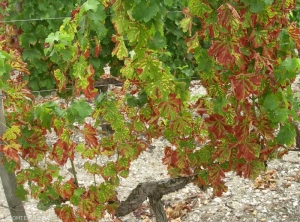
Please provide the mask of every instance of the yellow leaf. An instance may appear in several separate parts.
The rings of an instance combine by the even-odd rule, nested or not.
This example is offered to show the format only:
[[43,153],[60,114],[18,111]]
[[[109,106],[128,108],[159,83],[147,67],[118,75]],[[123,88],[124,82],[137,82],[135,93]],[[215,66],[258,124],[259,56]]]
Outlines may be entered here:
[[20,128],[17,126],[12,126],[12,127],[7,129],[5,133],[3,135],[3,139],[9,141],[9,140],[13,140],[17,139],[17,138],[20,134]]

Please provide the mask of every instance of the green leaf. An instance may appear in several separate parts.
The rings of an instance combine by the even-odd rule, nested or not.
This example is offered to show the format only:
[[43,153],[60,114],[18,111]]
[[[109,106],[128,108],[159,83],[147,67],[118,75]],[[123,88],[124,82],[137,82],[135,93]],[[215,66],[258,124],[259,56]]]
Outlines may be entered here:
[[229,101],[225,98],[227,97],[217,97],[213,102],[213,106],[214,112],[219,113],[217,114],[221,114],[224,113],[223,108],[224,107],[225,107],[228,102]]
[[281,64],[281,66],[282,66],[288,71],[295,71],[300,69],[300,59],[298,58],[291,58],[289,57],[285,59]]
[[275,112],[275,117],[278,122],[283,123],[287,120],[288,116],[288,110],[281,108],[283,109],[277,109],[273,112]]
[[[124,128],[116,128],[116,130],[114,134],[114,141],[118,142],[123,141],[130,138],[130,130],[128,128],[122,127]],[[137,152],[133,149],[131,149],[135,152],[133,153]],[[126,153],[129,155],[131,155],[131,153]]]
[[141,107],[146,104],[148,100],[148,96],[146,92],[144,90],[140,92],[139,92],[138,96],[139,106]]
[[199,16],[200,18],[204,18],[203,17],[205,13],[209,13],[213,11],[212,10],[209,5],[202,2],[198,0],[189,0],[188,2],[188,6],[192,15]]
[[24,33],[20,35],[20,41],[22,46],[30,47],[28,46],[32,45],[35,45],[37,41],[37,40],[36,36],[32,33]]
[[250,12],[255,13],[259,13],[265,10],[265,4],[264,0],[253,0],[252,2],[251,0],[250,7]]
[[3,51],[0,51],[0,77],[3,82],[2,81],[2,84],[0,86],[1,89],[4,85],[3,83],[4,82],[8,80],[10,77],[11,66],[9,64],[8,60],[9,56],[7,52]]
[[91,174],[95,174],[98,173],[99,169],[99,165],[95,164],[96,163],[92,164],[88,162],[85,162],[84,165],[84,170],[89,173]]
[[161,63],[159,60],[152,58],[143,58],[139,64],[138,63],[139,68],[143,69],[142,73],[140,75],[140,79],[144,80],[149,79],[154,79],[152,80],[159,79],[161,75],[161,71],[160,66],[161,68]]
[[268,6],[269,6],[273,4],[274,0],[264,0],[264,1],[267,7]]
[[23,185],[18,185],[16,190],[15,192],[16,196],[20,198],[20,199],[24,201],[27,200],[28,191],[25,189],[24,189]]
[[158,49],[166,47],[166,40],[164,36],[162,36],[160,32],[156,32],[154,36],[152,41],[151,41],[149,45],[150,45],[151,48]]
[[[126,29],[126,32],[130,33],[131,32],[128,28],[129,20],[128,22],[128,18],[127,20],[126,17],[121,14],[116,14],[118,15],[113,16],[112,21],[115,27],[119,34],[123,34]],[[133,24],[135,24],[134,22]],[[134,30],[134,27],[133,28]]]
[[22,54],[22,58],[26,61],[27,59],[27,61],[31,61],[35,59],[38,60],[40,60],[42,56],[41,52],[36,48],[32,48],[34,49],[25,49]]
[[82,15],[85,12],[90,11],[88,10],[97,11],[98,5],[100,4],[99,1],[95,0],[87,0],[81,7],[80,13],[78,14]]
[[48,163],[47,164],[47,172],[48,170],[53,178],[57,178],[61,175],[59,175],[60,170],[59,166]]
[[105,166],[103,167],[102,174],[104,177],[105,178],[111,177],[114,178],[117,174],[117,170],[114,162],[110,161],[112,162],[110,162]]
[[264,107],[269,110],[276,110],[274,109],[278,108],[279,104],[279,101],[277,97],[275,96],[277,95],[271,94],[270,94],[266,96],[264,101],[263,104]]
[[129,171],[127,170],[122,170],[119,174],[121,177],[126,178],[128,177],[129,173]]
[[131,95],[128,95],[127,98],[127,105],[130,107],[137,107],[139,104],[139,102],[137,98]]
[[96,194],[100,202],[100,203],[104,203],[108,200],[111,199],[115,199],[111,197],[114,197],[116,194],[115,189],[113,185],[108,183],[101,183],[98,188]]
[[60,69],[56,69],[55,71],[54,69],[54,76],[58,83],[58,91],[61,92],[63,88],[64,89],[66,87],[67,79],[65,75],[64,76],[64,72],[63,74]]
[[84,76],[85,74],[85,69],[86,71],[88,64],[87,66],[87,61],[85,59],[83,55],[81,55],[78,61],[77,60],[73,66],[73,70],[72,74],[75,78],[79,78]]
[[164,4],[167,6],[172,6],[173,4],[173,0],[164,0]]
[[139,4],[136,5],[133,9],[132,15],[135,20],[140,21],[148,22],[155,17],[158,13],[160,8],[159,8],[160,6],[155,3],[152,3],[152,1],[148,1],[146,2],[144,1]]
[[60,39],[60,35],[59,31],[54,32],[56,33],[50,33],[46,39],[45,38],[45,43],[49,43],[50,47],[49,45],[49,48],[44,49],[45,54],[46,54],[52,51],[54,43],[58,43],[58,42]]
[[284,145],[284,144],[288,146],[293,144],[294,143],[294,139],[296,135],[295,129],[293,124],[289,123],[284,124],[286,125],[281,126],[278,135],[276,137],[276,141],[280,144]]
[[92,11],[87,12],[87,17],[95,22],[97,22],[104,21],[106,17],[105,11],[103,7],[103,5],[102,7],[101,5],[97,7],[96,12],[94,9],[94,12]]
[[106,101],[102,103],[103,109],[103,118],[109,123],[111,123],[112,128],[115,129],[120,129],[124,127],[124,120],[123,116],[119,111],[116,104],[116,101]]
[[48,202],[45,203],[44,201],[39,201],[37,204],[37,209],[41,210],[42,211],[46,211],[51,208],[53,204]]
[[188,155],[190,161],[195,164],[200,165],[204,165],[209,164],[210,160],[211,162],[212,153],[213,149],[209,146],[204,146],[199,150],[195,151],[195,152]]
[[69,62],[72,58],[75,53],[73,52],[75,51],[69,48],[67,49],[63,49],[59,51],[62,56],[63,60]]
[[133,96],[129,94],[125,97],[127,97],[127,103],[129,107],[139,107],[137,106],[141,107],[147,103],[148,99],[147,93],[145,91],[141,91],[140,93],[139,91],[138,97]]
[[134,121],[134,127],[135,131],[140,132],[144,131],[145,130],[145,126],[144,123],[138,120],[136,121]]
[[82,123],[83,123],[85,118],[91,115],[93,111],[92,107],[87,102],[82,99],[78,101],[73,101],[70,105],[69,109],[68,110],[68,118],[71,123],[77,122]]
[[201,184],[205,186],[206,185],[208,185],[209,181],[208,174],[207,170],[201,170],[201,171],[197,173],[198,178],[199,176],[198,180],[200,183]]
[[76,151],[80,153],[84,153],[84,152],[86,149],[85,145],[83,143],[79,143],[75,148]]
[[6,161],[4,162],[4,166],[7,172],[10,173],[14,173],[17,167],[17,163],[13,160],[9,160],[11,161]]
[[70,203],[71,203],[76,206],[78,206],[80,202],[81,198],[81,196],[84,192],[84,188],[80,188],[82,187],[78,188],[75,190],[74,191],[73,195],[70,199]]
[[36,117],[40,122],[42,126],[49,130],[51,130],[51,125],[52,119],[54,116],[54,110],[56,105],[53,103],[46,103],[36,108]]

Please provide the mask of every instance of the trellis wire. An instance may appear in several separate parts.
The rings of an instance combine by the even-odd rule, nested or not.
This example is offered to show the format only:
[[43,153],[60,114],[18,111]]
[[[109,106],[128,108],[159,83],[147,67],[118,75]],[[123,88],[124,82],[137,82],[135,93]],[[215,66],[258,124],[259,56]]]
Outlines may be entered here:
[[[8,20],[0,20],[0,23],[11,23],[22,22],[39,21],[56,20],[62,20],[68,18],[73,18],[69,16],[64,16],[66,17],[57,17],[41,18],[32,18],[24,19]],[[167,13],[182,13],[182,11],[167,11]],[[112,15],[108,15],[106,16],[110,16]]]
[[[58,89],[50,89],[48,90],[39,90],[29,91],[32,93],[50,92],[58,91]],[[121,86],[124,84],[122,83],[117,83],[115,84],[103,84],[95,85],[94,88],[105,86],[111,86],[109,85],[116,86]],[[193,80],[199,80],[199,78],[195,77],[193,77],[189,79]],[[177,78],[179,79],[175,79],[178,80],[185,80],[189,78]],[[73,89],[69,87],[65,88],[67,90]]]

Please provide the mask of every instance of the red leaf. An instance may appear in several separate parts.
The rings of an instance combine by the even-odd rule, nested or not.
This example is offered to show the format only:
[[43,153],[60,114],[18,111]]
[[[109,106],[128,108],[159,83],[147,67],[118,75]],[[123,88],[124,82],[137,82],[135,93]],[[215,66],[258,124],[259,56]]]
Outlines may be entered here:
[[227,192],[228,188],[222,180],[221,182],[212,186],[213,190],[213,196],[223,196],[221,195],[225,192]]
[[100,41],[95,37],[94,38],[96,45],[95,49],[94,50],[94,57],[98,58],[97,57],[99,56],[101,49]]
[[211,46],[208,51],[208,52],[210,56],[214,56],[216,58],[217,62],[226,67],[231,67],[234,65],[235,61],[235,57],[233,56],[232,49],[233,47],[230,42],[213,41],[212,45]]
[[216,139],[220,139],[224,137],[225,135],[226,134],[231,132],[233,128],[225,123],[225,119],[223,116],[216,114],[213,115],[212,115],[208,118],[204,120],[208,123],[208,128],[209,132],[213,133]]
[[288,32],[293,40],[294,40],[295,43],[298,50],[300,47],[300,29],[298,28],[297,27],[295,22],[293,22],[289,25],[288,30]]
[[77,8],[71,11],[72,20],[73,19],[74,19],[77,13],[78,14],[80,10],[80,7],[77,7]]
[[230,31],[235,31],[231,28],[237,29],[240,23],[241,23],[241,19],[238,13],[231,5],[227,3],[220,6],[217,11],[218,11],[218,23],[222,26],[227,30]]
[[269,120],[267,116],[258,116],[260,117],[256,117],[253,123],[257,130],[256,132],[262,135],[265,139],[269,140],[273,140],[274,138],[274,130],[271,128]]
[[250,134],[246,140],[240,141],[239,142],[237,146],[238,149],[237,158],[244,158],[246,161],[250,161],[255,159],[258,158],[260,150],[260,145],[258,144],[258,140],[256,135],[253,133],[254,134]]
[[241,102],[242,101],[243,101],[251,94],[259,95],[263,92],[260,92],[258,89],[258,85],[259,87],[263,78],[263,76],[262,75],[258,75],[253,73],[248,73],[250,74],[241,74],[234,76],[230,76],[229,78],[231,81],[231,85],[235,94],[237,100]]
[[178,160],[179,162],[178,152],[176,150],[172,150],[172,148],[170,147],[166,147],[164,153],[165,155],[162,160],[163,162],[163,164],[174,167],[177,166]]
[[66,183],[61,186],[60,187],[59,194],[63,197],[61,198],[68,199],[72,197],[74,192],[77,188],[76,186],[73,178],[70,178]]
[[11,159],[15,161],[16,163],[20,163],[20,159],[18,153],[18,149],[22,148],[19,146],[21,145],[15,144],[8,144],[10,145],[5,145],[1,150],[5,155],[8,159]]
[[60,206],[55,207],[55,209],[54,210],[56,215],[64,222],[73,222],[77,221],[73,208],[67,205],[63,205],[62,207]]
[[97,133],[96,129],[89,124],[85,123],[84,128],[83,134],[88,146],[93,147],[97,147],[99,143],[98,142],[97,136],[96,138]]
[[88,72],[87,80],[89,84],[88,85],[85,89],[82,89],[83,92],[87,99],[94,99],[98,94],[97,89],[94,88],[94,70],[92,66],[90,64],[88,68],[88,70],[87,68]]
[[50,156],[50,159],[54,159],[59,165],[63,165],[67,162],[68,158],[72,160],[74,159],[74,149],[76,145],[74,142],[70,142],[70,144],[69,144],[61,139],[60,137],[57,142],[53,145],[53,149]]
[[90,49],[91,48],[87,47],[84,52],[84,56],[86,59],[89,58],[90,54]]
[[238,141],[240,141],[244,140],[249,136],[251,127],[252,125],[252,121],[246,116],[236,116],[235,119],[235,125],[233,129],[234,134],[236,137]]
[[194,108],[196,113],[198,113],[201,117],[203,114],[207,114],[208,110],[209,110],[206,104],[205,105],[205,100],[203,98],[199,98],[195,104],[193,105],[193,109]]
[[176,98],[177,95],[173,93],[169,95],[169,100],[161,102],[157,107],[159,108],[155,111],[158,113],[159,112],[165,115],[168,119],[172,119],[180,110],[182,106],[182,101],[180,98]]
[[240,167],[239,172],[240,170],[240,176],[244,176],[242,177],[247,178],[255,179],[265,168],[263,161],[264,160],[255,160],[253,161],[248,161]]
[[221,183],[223,183],[222,178],[226,177],[224,172],[219,165],[215,164],[208,167],[208,179],[211,184],[217,186]]
[[[175,176],[187,176],[192,174],[193,173],[190,168],[189,163],[189,162],[186,157],[186,153],[184,152],[180,152],[177,150],[172,150],[172,148],[170,147],[166,147],[165,150],[165,155],[162,160],[163,162],[163,164],[168,165],[168,170],[173,169],[174,171],[174,169],[176,170],[171,173],[172,174]],[[176,172],[175,174],[173,173]]]

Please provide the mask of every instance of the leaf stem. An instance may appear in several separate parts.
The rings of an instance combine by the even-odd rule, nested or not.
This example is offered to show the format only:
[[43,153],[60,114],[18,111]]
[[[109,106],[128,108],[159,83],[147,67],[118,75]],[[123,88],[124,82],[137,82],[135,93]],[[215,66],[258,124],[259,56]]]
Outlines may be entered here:
[[77,187],[79,186],[78,181],[76,174],[75,168],[73,160],[70,160],[72,168],[72,174],[74,175],[75,183]]

